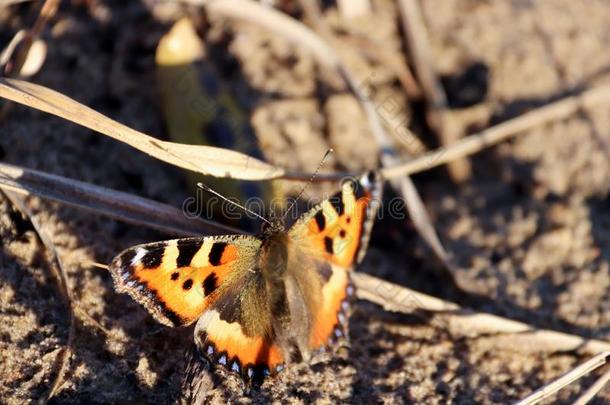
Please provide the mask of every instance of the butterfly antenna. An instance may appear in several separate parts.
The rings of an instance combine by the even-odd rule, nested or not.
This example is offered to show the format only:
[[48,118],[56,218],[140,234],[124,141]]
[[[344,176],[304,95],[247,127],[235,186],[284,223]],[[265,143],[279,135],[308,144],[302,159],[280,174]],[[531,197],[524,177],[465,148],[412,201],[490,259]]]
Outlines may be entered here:
[[260,215],[256,213],[242,205],[225,197],[212,189],[208,186],[201,182],[197,182],[197,186],[206,191],[218,197],[231,204],[240,208],[246,212],[251,214],[262,220],[270,225],[271,225],[271,222]]
[[298,201],[303,194],[306,189],[313,181],[329,155],[335,151],[331,148],[329,148],[318,165],[316,169],[305,185],[303,187],[297,196],[289,207],[285,212],[284,217],[289,213]]

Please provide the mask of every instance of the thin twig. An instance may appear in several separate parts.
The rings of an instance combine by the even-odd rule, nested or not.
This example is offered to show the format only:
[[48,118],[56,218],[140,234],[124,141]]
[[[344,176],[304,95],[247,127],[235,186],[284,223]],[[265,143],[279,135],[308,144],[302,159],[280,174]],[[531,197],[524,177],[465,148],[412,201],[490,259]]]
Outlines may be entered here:
[[517,405],[531,405],[536,404],[585,375],[602,366],[610,360],[610,351],[606,351],[598,354],[592,358],[550,383],[537,390],[533,393],[516,404]]
[[427,170],[442,165],[459,158],[473,154],[532,128],[552,121],[564,118],[582,109],[590,108],[601,104],[610,103],[610,85],[601,85],[577,95],[569,96],[560,100],[541,107],[462,139],[447,147],[432,151],[408,162],[395,166],[382,169],[382,173],[385,178],[394,178]]
[[[446,94],[437,75],[430,53],[430,46],[422,12],[418,0],[398,0],[398,7],[400,11],[401,19],[406,41],[417,77],[421,85],[428,106],[426,116],[429,127],[438,135],[441,146],[446,146],[454,142],[461,137],[461,133],[457,132],[458,127],[450,124],[450,119]],[[462,181],[469,177],[471,172],[470,163],[464,159],[457,159],[449,163],[449,173],[454,181]]]
[[403,29],[406,41],[411,54],[411,60],[414,66],[416,74],[424,94],[434,113],[441,111],[447,108],[447,99],[443,88],[437,77],[430,53],[430,47],[427,32],[420,7],[417,0],[398,0],[398,7],[400,12]]
[[[54,175],[43,173],[38,171],[0,163],[0,188],[13,190],[18,192],[31,194],[80,208],[92,211],[131,223],[153,227],[169,234],[190,236],[205,234],[234,233],[241,231],[212,221],[207,221],[195,216],[187,217],[183,211],[161,203],[139,197],[126,193]],[[203,203],[193,199],[194,205]]]
[[573,405],[585,405],[599,393],[610,381],[610,368],[592,385],[580,396],[574,401]]
[[60,1],[61,0],[46,0],[43,5],[33,26],[30,32],[31,36],[35,38],[39,36],[44,28],[47,24],[49,20],[56,14]]

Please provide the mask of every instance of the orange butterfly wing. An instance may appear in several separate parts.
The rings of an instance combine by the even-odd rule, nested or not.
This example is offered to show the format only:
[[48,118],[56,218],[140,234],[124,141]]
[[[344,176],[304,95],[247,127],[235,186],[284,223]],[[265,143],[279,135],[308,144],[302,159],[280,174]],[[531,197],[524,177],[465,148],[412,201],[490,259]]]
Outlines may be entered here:
[[272,322],[269,302],[261,274],[251,271],[256,267],[261,241],[257,238],[244,235],[230,235],[228,236],[179,239],[135,246],[122,252],[114,259],[109,267],[118,291],[127,293],[140,303],[160,322],[169,326],[185,326],[199,319],[195,332],[196,341],[201,352],[210,362],[223,366],[249,380],[258,381],[268,374],[277,370],[283,363],[282,353],[272,339]]
[[308,256],[314,258],[314,265],[320,277],[321,297],[320,301],[312,310],[314,319],[310,337],[310,347],[314,349],[327,344],[332,339],[342,337],[346,331],[347,321],[348,297],[353,289],[350,285],[348,272],[354,265],[362,260],[367,247],[375,215],[381,199],[382,183],[378,173],[369,171],[357,180],[350,180],[343,183],[341,191],[312,209],[293,225],[289,232],[290,240],[305,251]]
[[169,326],[180,326],[187,325],[197,320],[219,292],[227,288],[231,280],[248,270],[248,266],[254,263],[261,243],[259,239],[244,235],[230,235],[228,236],[178,239],[135,246],[122,252],[114,259],[109,267],[118,291],[127,293],[140,303],[160,322]]

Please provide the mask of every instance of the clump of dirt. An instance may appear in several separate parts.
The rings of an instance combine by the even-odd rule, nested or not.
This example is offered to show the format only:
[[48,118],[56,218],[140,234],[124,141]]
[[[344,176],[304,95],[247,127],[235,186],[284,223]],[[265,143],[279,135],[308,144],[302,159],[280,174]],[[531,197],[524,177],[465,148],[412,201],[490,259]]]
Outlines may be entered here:
[[[460,266],[455,278],[469,293],[456,292],[442,277],[440,265],[406,220],[384,217],[376,226],[369,253],[360,270],[472,307],[543,327],[605,340],[610,339],[610,218],[608,213],[610,110],[607,104],[530,131],[474,157],[472,177],[459,186],[450,182],[443,168],[413,177],[443,242]],[[213,392],[213,400],[319,402],[510,402],[523,397],[587,358],[578,354],[531,355],[513,347],[497,347],[492,339],[454,339],[441,327],[420,318],[390,314],[370,303],[357,301],[350,325],[351,346],[345,351],[291,367],[256,392],[245,394],[231,377]],[[436,65],[445,79],[450,100],[467,100],[451,111],[463,128],[483,128],[584,87],[610,80],[609,27],[610,7],[605,0],[589,1],[586,6],[567,0],[551,2],[484,2],[468,0],[436,0],[421,2]],[[31,197],[28,204],[61,253],[75,298],[77,329],[70,371],[55,400],[62,403],[103,402],[168,402],[178,398],[187,355],[192,347],[192,330],[163,328],[127,296],[115,293],[109,273],[86,265],[89,261],[108,262],[125,247],[172,237]],[[240,90],[263,154],[270,160],[295,170],[313,170],[328,147],[337,150],[326,170],[355,171],[376,166],[377,148],[355,99],[323,72],[306,52],[258,27],[212,20],[207,29],[215,48],[239,63],[231,86]],[[45,36],[50,51],[36,82],[63,93],[133,128],[163,138],[165,134],[155,85],[155,44],[182,12],[180,8],[148,2],[99,1],[62,6]],[[0,402],[11,403],[43,400],[55,376],[54,362],[67,341],[69,320],[35,235],[3,199],[0,212],[3,251],[0,257]],[[189,195],[182,172],[128,147],[57,118],[16,105],[0,124],[0,149],[3,161],[129,192],[177,206]],[[403,58],[398,13],[392,0],[373,0],[373,16],[346,22],[331,5],[323,16],[340,37],[365,36]],[[421,106],[409,104],[389,68],[365,58],[367,65],[352,65],[348,50],[344,58],[361,80],[371,80],[381,103],[389,97],[401,108],[399,124],[420,125]],[[28,4],[0,9],[0,46],[19,29],[31,25],[35,15]],[[567,403],[593,381],[590,377],[561,391],[553,400]],[[599,404],[610,401],[607,390],[595,399]],[[435,145],[435,139],[422,138],[419,145]],[[459,95],[470,88],[478,94]]]

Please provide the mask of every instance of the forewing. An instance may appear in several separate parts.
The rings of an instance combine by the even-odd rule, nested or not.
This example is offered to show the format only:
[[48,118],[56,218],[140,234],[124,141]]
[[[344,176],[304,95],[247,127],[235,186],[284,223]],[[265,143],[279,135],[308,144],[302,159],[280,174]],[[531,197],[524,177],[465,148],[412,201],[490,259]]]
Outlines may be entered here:
[[348,180],[343,182],[341,190],[330,198],[313,208],[295,223],[289,231],[290,238],[294,243],[299,244],[311,254],[329,262],[347,269],[351,269],[355,263],[360,262],[366,251],[375,215],[380,202],[382,185],[378,172],[368,172],[356,180]]
[[345,181],[340,191],[308,212],[289,230],[290,242],[292,246],[289,256],[289,271],[298,281],[310,309],[312,322],[309,331],[309,343],[311,350],[325,345],[334,339],[342,337],[346,330],[348,311],[348,298],[353,290],[349,280],[349,270],[362,259],[367,248],[371,230],[377,209],[380,203],[382,184],[379,175],[375,172],[368,172],[358,179]]
[[189,238],[165,241],[135,246],[120,253],[109,266],[117,291],[127,293],[146,308],[159,322],[169,326],[180,326],[187,325],[197,320],[208,307],[243,274],[256,267],[256,257],[261,244],[259,239],[244,234],[215,237]]

